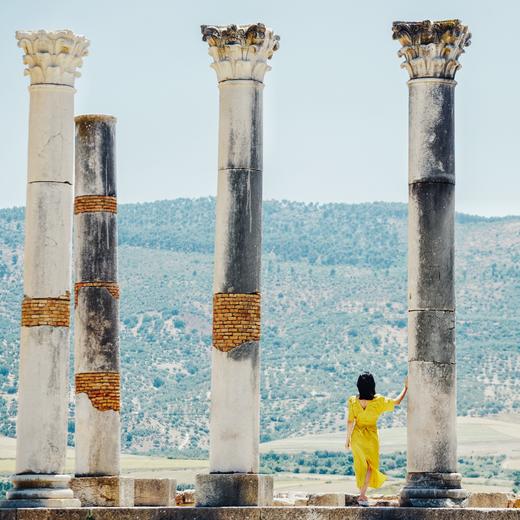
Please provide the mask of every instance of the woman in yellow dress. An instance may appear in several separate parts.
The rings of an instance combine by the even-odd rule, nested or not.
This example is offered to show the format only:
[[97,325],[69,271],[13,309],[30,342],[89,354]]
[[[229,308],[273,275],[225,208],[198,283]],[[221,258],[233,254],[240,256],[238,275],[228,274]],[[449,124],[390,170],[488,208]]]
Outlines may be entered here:
[[379,442],[377,426],[377,421],[380,415],[385,412],[393,411],[395,406],[400,404],[406,395],[408,386],[406,380],[403,389],[397,398],[391,399],[375,393],[375,381],[372,374],[365,372],[359,376],[357,383],[359,394],[348,399],[348,415],[346,448],[352,450],[357,487],[361,490],[358,502],[360,506],[368,506],[368,500],[366,493],[368,487],[379,488],[385,482],[386,476],[379,469]]

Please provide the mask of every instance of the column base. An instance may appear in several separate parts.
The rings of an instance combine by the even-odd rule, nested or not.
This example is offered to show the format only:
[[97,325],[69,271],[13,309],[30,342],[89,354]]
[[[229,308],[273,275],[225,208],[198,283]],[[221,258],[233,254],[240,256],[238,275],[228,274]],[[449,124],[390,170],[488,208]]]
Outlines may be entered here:
[[134,478],[115,476],[78,476],[71,479],[71,487],[76,498],[81,502],[81,506],[86,507],[134,507]]
[[425,508],[448,507],[465,507],[469,496],[469,492],[461,488],[461,475],[457,473],[425,473],[408,473],[406,483],[400,494],[400,506],[405,507],[421,507]]
[[76,508],[81,507],[80,501],[74,497],[73,490],[69,487],[71,478],[69,475],[52,475],[30,474],[24,474],[22,475],[15,475],[11,478],[15,488],[7,492],[7,499],[0,502],[0,508],[37,508],[41,507],[50,508]]
[[273,499],[273,478],[268,475],[235,473],[231,474],[219,473],[213,474],[200,474],[196,476],[196,507],[247,506],[271,506]]

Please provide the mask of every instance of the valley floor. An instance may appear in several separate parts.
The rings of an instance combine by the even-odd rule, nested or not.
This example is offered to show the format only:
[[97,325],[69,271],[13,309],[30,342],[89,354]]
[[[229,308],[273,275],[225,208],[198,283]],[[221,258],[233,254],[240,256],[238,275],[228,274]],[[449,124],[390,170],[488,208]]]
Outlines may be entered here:
[[[468,417],[458,418],[459,456],[479,455],[505,455],[503,467],[510,470],[520,470],[520,418],[516,416],[502,418],[488,417],[472,418]],[[208,471],[207,460],[187,460],[127,454],[122,454],[122,472],[128,476],[176,478],[179,484],[193,485],[196,474]],[[295,493],[356,492],[354,478],[340,475],[329,475],[278,473],[274,475],[276,492]],[[261,452],[293,453],[320,450],[343,451],[344,432],[329,434],[323,434],[280,440],[262,444]],[[406,450],[406,428],[389,428],[380,430],[381,450],[386,453]],[[464,486],[471,491],[511,491],[511,481],[494,478],[464,478]],[[0,477],[6,477],[15,470],[15,439],[0,436]],[[397,492],[403,483],[403,479],[390,479],[377,493],[390,494]],[[67,471],[72,473],[74,462],[74,450],[70,448],[67,455]]]

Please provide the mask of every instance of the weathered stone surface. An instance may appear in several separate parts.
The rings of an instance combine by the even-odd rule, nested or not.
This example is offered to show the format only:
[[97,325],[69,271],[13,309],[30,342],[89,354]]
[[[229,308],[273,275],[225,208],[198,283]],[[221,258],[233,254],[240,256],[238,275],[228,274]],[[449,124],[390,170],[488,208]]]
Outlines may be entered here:
[[134,482],[134,502],[136,506],[176,506],[176,487],[177,483],[175,479],[163,478],[144,479],[136,478]]
[[94,520],[518,520],[519,512],[512,509],[476,509],[472,508],[442,509],[399,508],[385,507],[379,508],[373,507],[365,508],[355,507],[345,508],[323,507],[256,507],[182,508],[139,507],[133,508],[100,508],[90,509],[86,508],[65,510],[55,509],[23,509],[16,511],[0,509],[0,520],[84,520],[88,517]]
[[84,287],[79,290],[78,297],[78,304],[75,309],[75,373],[90,372],[118,372],[120,368],[119,343],[119,300],[113,297],[107,289],[98,287]]
[[407,507],[423,507],[427,508],[442,507],[466,507],[469,492],[461,488],[461,475],[455,472],[451,473],[447,472],[443,473],[427,472],[410,473],[410,471],[407,476],[407,481],[400,495],[400,505]]
[[132,507],[134,504],[134,482],[133,478],[114,476],[88,476],[86,477],[76,477],[72,479],[71,486],[75,497],[81,501],[82,507],[90,507],[94,506],[107,507]]
[[455,364],[455,313],[452,311],[424,311],[410,311],[408,314],[408,355],[410,361],[429,361],[439,363]]
[[24,295],[30,298],[60,298],[70,292],[71,265],[70,267],[71,247],[72,190],[71,184],[52,182],[36,182],[28,185],[27,190],[27,206],[25,216],[24,277]]
[[117,281],[117,214],[101,212],[83,213],[75,215],[74,224],[75,264],[76,281]]
[[28,474],[18,475],[12,475],[13,488],[7,492],[7,499],[0,504],[1,507],[12,508],[33,508],[37,507],[48,508],[68,508],[81,506],[79,500],[75,499],[70,488],[70,475],[48,474]]
[[28,167],[28,183],[44,182],[67,183],[72,195],[73,173],[74,99],[74,89],[67,86],[55,85],[31,85],[30,91],[29,132]]
[[514,495],[511,493],[489,492],[477,492],[471,494],[468,499],[467,507],[482,508],[503,508],[512,507],[511,504],[514,500]]
[[236,506],[271,506],[273,499],[273,478],[267,475],[249,474],[202,474],[196,476],[196,506],[201,507]]
[[253,80],[257,82],[263,81],[264,75],[270,68],[266,62],[272,58],[273,54],[279,47],[279,36],[263,24],[217,26],[201,25],[203,40],[209,43],[209,53],[214,59],[212,66],[217,74],[218,81],[223,82],[234,80]]
[[307,505],[312,506],[326,506],[341,507],[345,506],[345,494],[341,493],[324,493],[320,494],[311,494],[308,498]]
[[68,403],[68,378],[69,352],[67,347],[69,343],[69,329],[65,327],[21,327],[19,378],[19,403],[16,469],[16,473],[31,473],[48,474],[59,473],[58,469],[65,467]]
[[409,473],[456,473],[457,464],[456,449],[457,444],[456,425],[456,395],[455,391],[456,369],[454,364],[443,364],[424,361],[409,361],[408,425],[407,448]]
[[57,85],[65,85],[73,87],[75,78],[81,76],[78,70],[82,65],[82,60],[88,53],[89,40],[83,36],[74,34],[71,30],[63,30],[51,31],[40,30],[36,31],[16,31],[16,37],[19,46],[24,52],[25,75],[30,75],[32,85],[48,84]]
[[176,505],[184,507],[189,506],[195,506],[195,489],[186,489],[188,490],[181,491],[176,493],[175,498]]
[[262,117],[263,105],[263,83],[251,81],[230,81],[219,84],[220,98],[219,149],[219,160],[218,165],[220,171],[239,169],[262,171],[262,150],[263,128]]
[[120,471],[120,415],[118,411],[112,410],[101,411],[93,406],[91,399],[84,393],[76,394],[76,445],[75,472],[77,476],[90,475],[95,471],[100,475],[118,475]]
[[16,475],[12,477],[14,488],[8,492],[6,506],[11,507],[68,507],[80,505],[69,488],[69,478],[64,475],[67,431],[69,339],[68,321],[69,313],[63,302],[70,298],[71,231],[73,168],[73,147],[74,79],[88,47],[88,40],[66,31],[18,31],[16,37],[25,53],[26,72],[31,78],[30,95],[29,140],[24,261],[24,294],[27,310],[33,306],[32,298],[59,298],[60,304],[44,311],[45,316],[40,325],[30,319],[29,313],[22,318],[28,327],[22,327],[20,353]]
[[88,195],[116,197],[116,168],[115,145],[115,134],[116,118],[110,115],[100,114],[87,114],[75,117],[76,141],[76,152],[75,156],[76,168],[82,174],[76,176],[75,195],[80,196]]
[[440,182],[455,183],[454,128],[454,88],[456,83],[452,81],[430,79],[410,80],[409,85],[409,183],[422,182]]
[[455,310],[454,273],[454,219],[455,185],[447,183],[425,183],[421,182],[409,185],[409,208],[408,225],[409,241],[408,264],[408,287],[409,297],[408,302],[410,310]]
[[347,494],[349,493],[345,494],[345,505],[348,506],[358,506],[358,499],[359,495],[357,494]]
[[214,293],[221,293],[231,292],[236,293],[258,293],[260,289],[262,202],[262,176],[261,172],[250,170],[240,170],[233,169],[218,172],[218,190],[216,206],[215,274],[214,279]]
[[462,25],[459,20],[451,19],[452,20],[409,22],[397,21],[393,23],[393,38],[400,41],[402,47],[397,55],[406,59],[400,66],[408,71],[411,79],[418,78],[442,78],[453,79],[457,70],[461,67],[458,58],[464,52],[464,48],[470,44],[471,36],[467,26]]
[[258,342],[249,342],[228,352],[223,352],[212,348],[211,416],[210,441],[210,472],[244,473],[258,473],[259,457],[259,392],[260,376],[259,371],[260,347]]

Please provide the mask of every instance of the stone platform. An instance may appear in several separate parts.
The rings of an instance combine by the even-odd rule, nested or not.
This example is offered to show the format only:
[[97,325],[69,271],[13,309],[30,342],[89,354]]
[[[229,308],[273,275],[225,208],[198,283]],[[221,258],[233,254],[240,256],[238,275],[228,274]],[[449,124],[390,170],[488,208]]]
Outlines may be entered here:
[[211,508],[177,507],[164,508],[160,507],[104,508],[62,509],[0,509],[0,520],[520,520],[520,509],[481,509],[467,508],[463,509],[393,508],[384,507],[373,508],[347,507],[343,508],[331,507],[268,507],[254,508],[231,507]]

